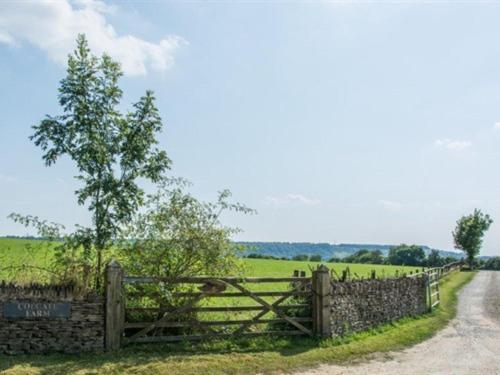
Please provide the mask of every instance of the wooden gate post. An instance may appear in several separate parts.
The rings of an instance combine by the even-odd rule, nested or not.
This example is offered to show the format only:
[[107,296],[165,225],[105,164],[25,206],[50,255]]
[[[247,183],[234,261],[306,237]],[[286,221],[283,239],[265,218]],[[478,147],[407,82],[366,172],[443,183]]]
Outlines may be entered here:
[[113,260],[107,264],[105,272],[106,289],[105,296],[106,300],[105,311],[106,316],[105,327],[105,349],[109,351],[112,350],[116,350],[120,348],[123,334],[124,320],[124,305],[122,284],[123,276],[123,270],[120,264],[117,261]]
[[318,336],[326,338],[327,337],[331,337],[331,282],[329,269],[324,265],[320,265],[312,274],[312,285],[313,299],[312,303],[313,311],[313,332]]
[[431,312],[432,310],[432,306],[431,308],[432,303],[431,294],[430,279],[430,275],[428,270],[425,274],[426,295],[426,297],[428,304],[428,312]]

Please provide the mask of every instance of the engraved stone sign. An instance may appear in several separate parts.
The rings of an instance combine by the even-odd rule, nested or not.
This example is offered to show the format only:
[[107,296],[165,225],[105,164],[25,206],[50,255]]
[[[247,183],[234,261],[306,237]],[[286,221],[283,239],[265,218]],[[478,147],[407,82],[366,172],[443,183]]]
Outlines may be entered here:
[[70,316],[71,304],[67,302],[63,303],[55,302],[27,302],[17,301],[15,302],[8,302],[4,303],[3,313],[3,317],[8,318],[66,318]]

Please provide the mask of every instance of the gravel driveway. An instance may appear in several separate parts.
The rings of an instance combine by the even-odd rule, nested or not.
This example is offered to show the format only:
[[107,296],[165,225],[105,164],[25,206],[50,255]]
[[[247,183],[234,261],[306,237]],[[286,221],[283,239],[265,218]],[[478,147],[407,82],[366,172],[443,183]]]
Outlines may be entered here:
[[350,366],[325,365],[313,370],[302,373],[303,375],[336,374],[471,374],[500,374],[500,272],[488,271],[481,271],[474,278],[460,293],[457,317],[451,321],[449,325],[435,336],[428,340],[403,351],[388,353],[368,362]]

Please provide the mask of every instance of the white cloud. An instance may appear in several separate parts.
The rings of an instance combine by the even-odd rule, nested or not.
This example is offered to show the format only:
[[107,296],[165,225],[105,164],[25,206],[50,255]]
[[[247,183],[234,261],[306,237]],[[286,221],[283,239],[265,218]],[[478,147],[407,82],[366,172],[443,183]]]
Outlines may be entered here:
[[445,148],[449,150],[459,152],[464,150],[470,147],[472,142],[459,140],[443,139],[439,139],[434,142],[434,146],[441,148]]
[[15,182],[18,180],[15,177],[7,175],[0,174],[0,182],[9,183]]
[[14,38],[9,34],[5,32],[0,29],[0,43],[2,43],[7,44],[12,46],[16,45]]
[[402,207],[402,205],[400,202],[388,200],[381,200],[378,202],[385,210],[393,212],[397,212],[401,211]]
[[500,130],[500,122],[496,122],[493,127],[495,130]]
[[320,203],[320,200],[310,198],[300,194],[287,193],[286,195],[278,197],[267,196],[265,200],[266,204],[275,205],[287,205],[291,204],[302,205],[315,205]]
[[36,1],[0,2],[0,43],[16,46],[24,42],[32,44],[45,51],[52,60],[60,64],[66,63],[68,53],[73,50],[76,37],[78,33],[85,33],[89,41],[90,46],[94,53],[100,54],[106,52],[114,58],[121,62],[124,73],[128,75],[145,75],[149,70],[164,71],[174,65],[174,55],[178,48],[187,42],[181,37],[174,35],[168,35],[155,44],[132,35],[119,35],[105,17],[107,13],[116,11],[115,7],[110,6],[99,0],[80,0],[71,2],[67,0],[59,1]]

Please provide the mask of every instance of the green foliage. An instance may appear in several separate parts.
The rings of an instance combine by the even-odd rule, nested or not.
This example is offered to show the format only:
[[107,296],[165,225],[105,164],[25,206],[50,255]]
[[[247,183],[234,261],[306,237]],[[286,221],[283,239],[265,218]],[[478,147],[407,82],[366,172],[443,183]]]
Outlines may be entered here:
[[123,232],[123,237],[119,246],[120,259],[129,274],[171,277],[202,275],[222,275],[235,272],[235,266],[238,262],[237,257],[237,245],[231,242],[231,236],[239,231],[237,229],[224,226],[219,221],[220,215],[226,211],[232,211],[252,214],[252,210],[240,204],[229,202],[230,192],[226,190],[219,193],[217,201],[213,203],[200,202],[185,190],[187,183],[181,179],[162,182],[159,191],[147,200],[144,212],[136,214]]
[[78,204],[87,206],[92,215],[93,227],[80,229],[66,241],[66,247],[85,257],[84,278],[93,278],[98,288],[103,262],[103,252],[110,249],[113,240],[120,232],[122,224],[128,222],[143,202],[144,193],[138,184],[138,179],[148,180],[154,183],[161,181],[164,173],[170,166],[170,161],[165,152],[158,149],[156,136],[162,128],[162,122],[154,101],[154,95],[150,90],[133,105],[133,110],[123,115],[118,108],[123,94],[117,83],[122,74],[119,64],[105,54],[99,58],[91,54],[87,41],[83,35],[79,35],[74,53],[68,57],[67,76],[61,81],[58,100],[64,114],[56,116],[48,116],[33,128],[35,133],[29,138],[43,150],[43,159],[47,166],[51,166],[62,156],[68,156],[76,165],[78,172],[76,178],[83,184],[76,192]]
[[384,258],[380,250],[370,251],[371,250],[362,249],[351,255],[342,259],[346,263],[354,263],[377,264],[384,264]]
[[[322,262],[322,256],[319,254],[314,254],[310,255],[306,254],[297,254],[291,258],[287,257],[280,257],[272,255],[257,253],[250,253],[244,256],[250,259],[267,259],[284,260],[307,261],[318,262]],[[241,245],[244,251],[249,249],[244,245]]]
[[316,262],[321,262],[322,258],[323,257],[319,254],[314,254],[309,257],[309,261]]
[[[13,271],[9,276],[10,280],[19,281],[17,274],[23,272],[23,280],[34,282],[71,283],[82,289],[88,289],[95,280],[93,271],[96,263],[96,253],[92,251],[91,236],[87,228],[79,227],[71,234],[63,234],[64,226],[59,224],[42,220],[35,216],[14,214],[8,215],[12,220],[25,226],[34,228],[40,237],[44,238],[44,241],[28,242],[25,247],[27,256],[24,261],[16,266],[11,265],[7,266]],[[40,266],[36,252],[45,254],[45,262]]]
[[298,254],[294,256],[293,255],[292,260],[299,261],[308,261],[309,259],[309,255],[305,254]]
[[[220,215],[227,211],[249,213],[253,211],[240,204],[229,202],[230,194],[227,190],[220,192],[217,201],[213,203],[200,202],[186,191],[187,183],[182,180],[165,180],[156,194],[149,197],[144,207],[144,211],[135,215],[123,231],[123,237],[117,245],[117,256],[129,275],[144,275],[156,277],[176,277],[202,275],[212,276],[236,274],[241,270],[241,260],[237,256],[238,246],[231,241],[231,236],[239,230],[223,226],[219,220]],[[136,304],[141,307],[146,305],[174,307],[186,303],[185,298],[173,298],[172,292],[194,290],[194,285],[167,283],[155,283],[146,285],[128,286],[129,291],[138,291],[140,295],[147,295],[138,299],[131,298],[128,302],[129,306]],[[145,320],[150,321],[152,317],[148,313],[142,314],[135,313],[130,318],[137,321]],[[189,332],[161,328],[156,333],[167,330],[171,334],[180,334]],[[177,319],[191,319],[186,314],[182,314]]]
[[447,264],[452,263],[457,261],[457,259],[453,257],[442,257],[439,252],[438,250],[432,249],[430,253],[429,253],[425,262],[426,267],[441,267]]
[[415,245],[411,245],[401,244],[401,245],[393,247],[389,250],[387,261],[389,264],[396,265],[419,266],[424,265],[425,261],[425,253],[422,247]]
[[54,259],[54,248],[57,244],[47,240],[22,239],[14,238],[0,238],[0,281],[13,282],[20,284],[28,284],[33,282],[37,282],[41,283],[54,281],[59,279],[52,266]]
[[483,214],[479,209],[475,209],[472,214],[462,216],[457,222],[455,229],[452,233],[456,248],[465,252],[470,265],[472,268],[474,258],[479,254],[485,232],[488,230],[493,221],[488,214]]
[[439,251],[433,249],[429,254],[426,261],[426,265],[429,267],[440,267],[444,265],[445,263],[444,264],[445,259],[444,258],[440,256]]
[[487,259],[484,263],[481,268],[487,270],[500,270],[500,257],[493,257],[488,259]]
[[247,255],[246,254],[245,258],[254,259],[266,259],[285,260],[289,260],[289,258],[284,257],[280,258],[272,255],[261,254],[257,253],[251,253]]
[[337,245],[333,245],[326,243],[291,242],[239,242],[240,245],[243,245],[247,254],[254,253],[270,255],[280,259],[285,258],[293,258],[293,256],[307,254],[307,255],[318,254],[325,258],[331,256],[332,253],[336,251]]

